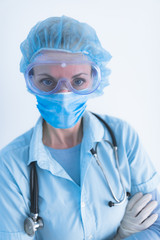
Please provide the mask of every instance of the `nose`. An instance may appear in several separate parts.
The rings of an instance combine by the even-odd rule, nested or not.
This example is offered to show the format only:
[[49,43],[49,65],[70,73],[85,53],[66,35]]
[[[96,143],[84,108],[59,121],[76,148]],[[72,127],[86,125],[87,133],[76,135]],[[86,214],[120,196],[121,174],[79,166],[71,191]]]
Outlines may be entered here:
[[70,90],[66,89],[61,89],[57,92],[60,93],[70,92]]
[[66,81],[66,80],[63,79],[59,81],[59,85],[60,89],[59,87],[58,93],[61,93],[70,92],[69,87],[68,89],[68,85]]

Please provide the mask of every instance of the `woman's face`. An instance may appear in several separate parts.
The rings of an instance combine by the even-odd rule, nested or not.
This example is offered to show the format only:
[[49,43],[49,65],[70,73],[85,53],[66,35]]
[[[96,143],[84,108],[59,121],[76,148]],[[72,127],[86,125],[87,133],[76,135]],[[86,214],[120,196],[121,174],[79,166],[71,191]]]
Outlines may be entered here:
[[[79,90],[83,90],[91,87],[92,83],[91,65],[89,63],[85,63],[83,62],[87,60],[86,56],[83,55],[79,53],[69,53],[57,51],[43,51],[41,55],[40,53],[34,60],[35,63],[40,62],[44,62],[44,64],[35,65],[32,70],[33,78],[34,85],[40,90],[47,92],[51,91],[58,85],[59,85],[58,92],[66,92],[70,91],[69,87],[67,86],[71,85],[73,89]],[[53,64],[45,64],[45,62],[52,61],[55,63]]]

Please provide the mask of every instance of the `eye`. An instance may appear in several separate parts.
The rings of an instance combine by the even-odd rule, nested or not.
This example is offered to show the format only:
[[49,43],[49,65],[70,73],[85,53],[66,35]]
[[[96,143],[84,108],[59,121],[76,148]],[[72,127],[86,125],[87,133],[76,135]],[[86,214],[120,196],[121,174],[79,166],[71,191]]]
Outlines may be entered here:
[[56,85],[56,82],[54,80],[47,78],[45,79],[40,80],[40,83],[48,87],[53,86],[51,85]]
[[86,80],[82,78],[76,78],[76,80],[75,78],[73,82],[75,86],[82,86],[82,84],[86,82]]

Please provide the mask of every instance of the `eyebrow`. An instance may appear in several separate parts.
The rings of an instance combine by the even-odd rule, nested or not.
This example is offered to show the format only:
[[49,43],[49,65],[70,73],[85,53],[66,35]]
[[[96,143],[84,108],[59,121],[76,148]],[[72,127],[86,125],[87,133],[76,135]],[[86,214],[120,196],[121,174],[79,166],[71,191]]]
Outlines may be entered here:
[[75,75],[72,77],[72,78],[80,76],[81,74],[85,75],[89,75],[85,73],[80,73]]
[[52,76],[46,73],[42,73],[40,74],[36,74],[40,76],[43,75],[44,75],[48,77],[52,77]]
[[[46,73],[41,73],[36,75],[40,76],[43,75],[48,77],[52,77],[52,78],[54,77]],[[77,77],[83,74],[84,75],[89,75],[85,73],[80,73],[78,74],[77,74],[71,77],[73,78]]]

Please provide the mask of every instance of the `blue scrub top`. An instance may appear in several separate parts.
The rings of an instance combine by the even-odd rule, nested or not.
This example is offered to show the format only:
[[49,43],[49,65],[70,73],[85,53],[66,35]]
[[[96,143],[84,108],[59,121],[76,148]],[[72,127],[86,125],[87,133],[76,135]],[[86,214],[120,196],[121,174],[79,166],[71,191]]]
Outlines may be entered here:
[[[86,111],[83,117],[83,137],[81,145],[80,160],[80,186],[71,178],[63,168],[51,155],[42,142],[42,118],[39,119],[35,127],[23,135],[16,139],[2,150],[0,152],[0,240],[22,240],[36,240],[54,240],[83,240],[111,240],[115,234],[124,214],[127,201],[124,204],[110,208],[107,201],[114,201],[109,188],[100,169],[90,151],[99,141],[98,155],[114,192],[118,199],[123,199],[123,191],[116,165],[114,154],[110,144],[104,140],[112,142],[111,136],[108,131],[98,119],[90,113]],[[153,166],[148,156],[140,143],[137,133],[125,122],[119,119],[108,116],[102,116],[112,129],[113,129],[119,149],[118,150],[120,169],[126,191],[131,192],[131,194],[141,191],[144,193],[152,192],[160,182],[160,177]],[[40,215],[44,221],[44,228],[37,231],[35,237],[28,237],[24,231],[24,221],[30,212],[29,174],[30,170],[29,164],[35,160],[37,163],[37,170],[39,182],[39,201]],[[141,238],[132,238],[136,240]]]
[[64,149],[54,149],[50,147],[46,146],[46,147],[49,151],[50,152],[52,157],[59,163],[72,179],[79,185],[80,185],[80,154],[81,144],[79,144],[75,146],[70,148]]

